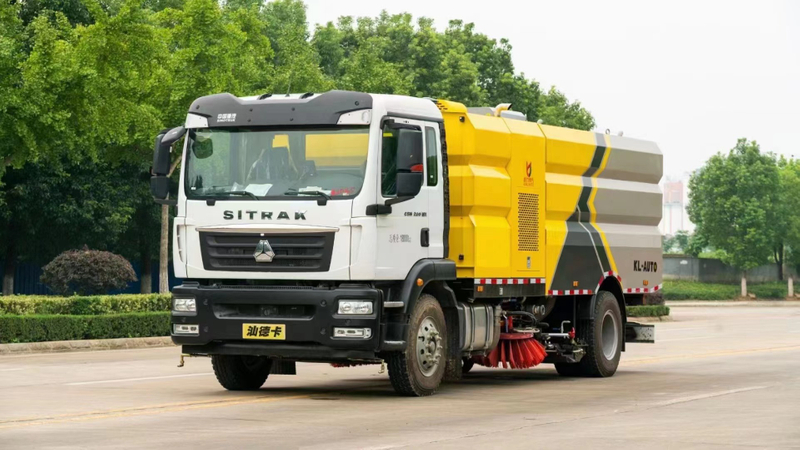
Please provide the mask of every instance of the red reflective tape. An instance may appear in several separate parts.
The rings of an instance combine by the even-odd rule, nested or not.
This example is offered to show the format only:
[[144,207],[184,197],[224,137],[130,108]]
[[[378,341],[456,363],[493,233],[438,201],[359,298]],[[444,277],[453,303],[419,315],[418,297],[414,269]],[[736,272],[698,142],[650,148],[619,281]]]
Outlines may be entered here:
[[419,164],[411,166],[410,171],[413,173],[421,173],[424,171],[424,167],[423,164]]

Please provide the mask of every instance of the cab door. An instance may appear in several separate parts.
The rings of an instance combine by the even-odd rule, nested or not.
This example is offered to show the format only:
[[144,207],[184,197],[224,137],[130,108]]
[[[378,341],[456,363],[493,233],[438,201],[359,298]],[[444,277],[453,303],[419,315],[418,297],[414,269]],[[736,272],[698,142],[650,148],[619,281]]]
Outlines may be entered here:
[[[426,164],[424,131],[426,122],[410,119],[388,117],[382,121],[382,134],[378,204],[384,206],[378,208],[377,219],[377,234],[376,279],[404,280],[412,266],[418,261],[429,257],[431,238],[428,213],[430,198],[430,191],[425,184]],[[418,143],[420,152],[417,161],[407,161],[408,152],[403,150],[403,144],[413,140]],[[409,178],[419,183],[419,192],[412,197],[402,195],[407,188]],[[414,175],[402,175],[407,172]]]

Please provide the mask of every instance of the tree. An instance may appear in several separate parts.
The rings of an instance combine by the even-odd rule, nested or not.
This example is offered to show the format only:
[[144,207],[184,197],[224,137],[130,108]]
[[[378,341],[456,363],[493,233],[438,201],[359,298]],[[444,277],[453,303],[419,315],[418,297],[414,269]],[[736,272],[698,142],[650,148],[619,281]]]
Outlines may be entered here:
[[11,169],[6,172],[2,180],[5,190],[5,205],[0,211],[0,250],[4,256],[5,268],[3,283],[3,295],[13,295],[14,271],[18,261],[28,261],[44,264],[63,251],[87,245],[98,250],[110,250],[115,248],[135,209],[133,192],[137,184],[119,182],[132,179],[139,168],[99,163],[65,161],[61,164],[30,163],[19,169]]
[[762,154],[756,142],[740,138],[735,147],[726,155],[719,153],[708,160],[704,166],[692,175],[689,185],[690,191],[690,202],[687,209],[690,219],[697,225],[696,234],[703,236],[711,246],[724,251],[726,262],[742,271],[742,295],[746,297],[746,271],[762,264],[771,254],[776,238],[775,225],[779,195],[780,180],[776,158],[771,154]]
[[[779,237],[785,245],[781,246],[782,254],[781,262],[788,261],[798,270],[800,270],[800,161],[780,159],[779,163],[780,177],[780,208],[778,215]],[[776,256],[776,264],[779,262]]]

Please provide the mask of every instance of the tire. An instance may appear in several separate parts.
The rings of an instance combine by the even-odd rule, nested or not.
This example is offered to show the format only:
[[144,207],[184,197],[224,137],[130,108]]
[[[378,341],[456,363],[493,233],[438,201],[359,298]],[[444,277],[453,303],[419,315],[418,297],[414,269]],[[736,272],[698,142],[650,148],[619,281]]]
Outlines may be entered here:
[[232,391],[253,390],[258,390],[264,383],[269,376],[272,364],[272,360],[266,357],[254,356],[226,355],[212,355],[212,366],[218,382],[225,388]]
[[594,312],[594,319],[579,322],[577,330],[578,338],[586,344],[586,354],[577,364],[565,363],[556,363],[555,367],[559,375],[571,377],[575,376],[586,377],[610,377],[615,373],[619,365],[624,336],[621,312],[619,305],[614,295],[607,291],[598,291]]
[[406,338],[407,346],[406,350],[401,352],[392,352],[387,358],[390,380],[393,387],[398,394],[406,396],[428,396],[434,394],[443,379],[445,371],[447,351],[447,335],[445,319],[441,306],[432,295],[422,294],[418,300],[411,314]]

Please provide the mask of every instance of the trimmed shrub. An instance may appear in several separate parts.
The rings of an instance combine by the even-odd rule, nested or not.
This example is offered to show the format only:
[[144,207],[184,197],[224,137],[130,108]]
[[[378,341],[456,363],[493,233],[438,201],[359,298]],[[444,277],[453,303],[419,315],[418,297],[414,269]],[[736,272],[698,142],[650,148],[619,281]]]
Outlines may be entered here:
[[[739,284],[723,284],[705,283],[676,280],[665,280],[664,283],[663,295],[666,300],[732,300],[740,298],[741,288]],[[760,284],[748,284],[748,292],[753,294],[760,299],[785,299],[788,293],[788,289],[785,282],[771,282]]]
[[122,295],[87,296],[58,297],[50,296],[0,296],[0,314],[29,315],[33,314],[86,315],[95,315],[119,313],[161,311],[169,311],[171,307],[171,294],[124,294]]
[[662,305],[643,305],[639,306],[626,306],[627,317],[654,317],[669,316],[670,311],[669,307]]
[[104,251],[90,250],[85,248],[81,250],[70,250],[62,253],[44,267],[41,281],[57,293],[64,295],[75,293],[83,295],[105,293],[110,290],[125,288],[129,282],[138,280],[130,263],[126,259],[119,255]]
[[123,338],[134,337],[166,336],[170,335],[170,312],[145,312],[141,313],[113,314],[96,316],[78,315],[0,315],[0,343],[36,342],[66,340]]

